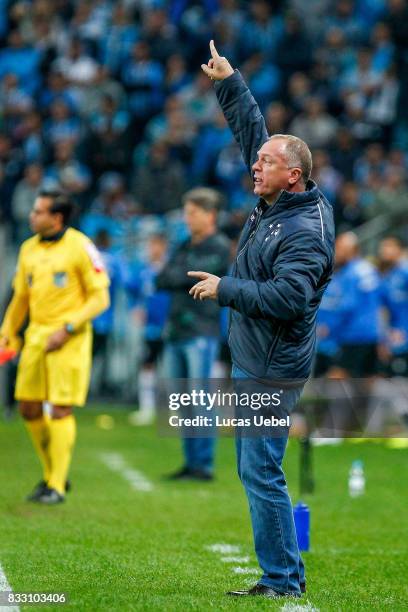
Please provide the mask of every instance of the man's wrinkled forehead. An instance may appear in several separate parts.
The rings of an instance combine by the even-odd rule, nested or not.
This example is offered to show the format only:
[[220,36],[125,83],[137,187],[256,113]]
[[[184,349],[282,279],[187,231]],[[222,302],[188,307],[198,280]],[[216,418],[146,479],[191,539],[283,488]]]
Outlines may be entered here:
[[286,143],[285,139],[281,138],[273,138],[266,141],[258,151],[258,157],[265,157],[270,156],[272,159],[277,157],[285,159],[285,155]]

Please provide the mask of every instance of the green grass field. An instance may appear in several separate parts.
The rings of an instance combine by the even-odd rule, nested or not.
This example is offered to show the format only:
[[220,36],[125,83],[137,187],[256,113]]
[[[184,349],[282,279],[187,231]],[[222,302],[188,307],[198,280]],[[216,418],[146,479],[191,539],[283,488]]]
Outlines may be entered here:
[[[220,439],[217,456],[217,480],[210,483],[172,483],[162,480],[161,475],[180,465],[179,440],[159,437],[153,428],[136,428],[128,425],[126,411],[105,406],[79,412],[79,437],[71,474],[73,489],[64,505],[48,508],[26,503],[23,498],[39,478],[39,467],[20,420],[0,424],[0,508],[1,530],[0,562],[14,592],[66,592],[70,602],[60,609],[85,611],[164,610],[251,610],[255,609],[290,610],[406,610],[408,605],[407,567],[408,563],[408,521],[407,450],[388,450],[382,443],[344,444],[338,447],[319,447],[314,450],[316,493],[306,498],[312,513],[312,550],[305,555],[308,583],[308,595],[293,603],[285,600],[273,601],[260,598],[237,600],[225,597],[224,591],[255,583],[257,574],[234,574],[233,567],[256,568],[245,496],[235,472],[233,439]],[[105,453],[118,453],[128,467],[141,471],[153,485],[152,491],[135,490],[122,474],[109,468],[100,457]],[[352,460],[358,458],[364,461],[368,490],[362,498],[349,499],[347,489],[348,473]],[[286,457],[287,475],[293,501],[298,499],[298,444],[292,439]],[[250,556],[247,563],[222,562],[220,554],[207,548],[217,543],[239,546],[239,556]],[[110,410],[116,425],[109,431],[96,425],[97,414]],[[37,610],[50,608],[36,605]]]

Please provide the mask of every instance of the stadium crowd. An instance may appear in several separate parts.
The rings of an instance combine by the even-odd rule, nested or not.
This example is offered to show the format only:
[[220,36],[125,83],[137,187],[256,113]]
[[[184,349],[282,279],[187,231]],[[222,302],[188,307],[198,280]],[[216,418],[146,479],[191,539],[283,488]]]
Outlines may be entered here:
[[[161,341],[166,320],[167,296],[155,293],[153,277],[165,264],[168,252],[187,235],[181,208],[182,194],[198,184],[214,187],[224,195],[219,220],[220,229],[234,241],[255,200],[240,152],[217,105],[211,82],[201,71],[200,64],[208,60],[208,41],[214,37],[218,47],[243,73],[267,120],[269,133],[294,133],[311,146],[314,162],[313,177],[334,206],[337,232],[359,231],[381,217],[378,239],[397,229],[397,245],[408,238],[408,170],[408,9],[405,0],[251,0],[116,0],[0,0],[0,223],[6,227],[9,243],[15,248],[30,235],[27,217],[38,190],[60,188],[75,198],[79,208],[78,226],[95,241],[104,254],[112,280],[112,307],[95,322],[95,350],[107,354],[107,340],[114,330],[115,296],[120,288],[127,297],[129,310],[140,325],[140,312],[144,311],[145,340]],[[343,338],[345,325],[337,325],[335,342],[329,342],[326,320],[320,330],[319,354],[331,358],[342,344],[378,344],[381,334],[376,315],[370,325],[365,321],[368,338]],[[331,286],[337,300],[348,293],[353,282],[358,283],[358,269]],[[360,260],[366,285],[382,285],[373,266]],[[404,309],[408,308],[408,279],[404,271],[400,278],[405,296]],[[365,294],[356,288],[356,303],[365,305]],[[407,341],[397,344],[401,353],[408,351]],[[380,299],[375,298],[373,307],[380,308]],[[357,257],[356,244],[351,258]]]

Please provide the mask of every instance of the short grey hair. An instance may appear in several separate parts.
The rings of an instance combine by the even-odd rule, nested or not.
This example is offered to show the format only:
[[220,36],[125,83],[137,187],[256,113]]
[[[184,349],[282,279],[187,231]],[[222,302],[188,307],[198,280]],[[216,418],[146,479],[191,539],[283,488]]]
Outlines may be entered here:
[[183,196],[182,201],[184,206],[188,202],[192,202],[201,208],[207,211],[218,211],[221,207],[222,198],[220,193],[213,189],[206,187],[198,187],[190,190],[186,192]]
[[302,178],[305,184],[305,185],[310,178],[312,167],[312,154],[307,144],[302,140],[294,135],[280,134],[274,134],[268,140],[277,139],[281,139],[285,141],[285,154],[289,167],[297,167],[301,169],[302,173]]

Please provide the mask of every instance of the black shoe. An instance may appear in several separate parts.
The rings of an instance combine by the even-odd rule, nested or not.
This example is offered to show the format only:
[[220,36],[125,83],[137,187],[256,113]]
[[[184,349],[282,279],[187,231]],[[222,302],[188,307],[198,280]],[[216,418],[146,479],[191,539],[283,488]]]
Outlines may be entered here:
[[38,499],[44,492],[47,487],[47,485],[46,481],[42,480],[34,487],[33,491],[26,497],[27,502],[28,501],[37,501]]
[[169,474],[163,477],[167,480],[177,480],[186,479],[190,477],[191,475],[191,470],[188,466],[183,466],[183,467],[175,472]]
[[246,590],[228,591],[230,592],[225,593],[230,596],[242,597],[251,596],[262,596],[268,598],[296,597],[300,597],[300,595],[296,593],[284,593],[275,591],[273,588],[260,584],[256,584],[255,586],[250,589]]
[[300,585],[300,590],[302,594],[306,593],[306,584],[305,582],[301,582]]
[[46,486],[42,494],[35,500],[37,503],[41,503],[45,505],[55,505],[64,502],[65,499],[64,496],[59,493],[54,489],[50,488]]
[[[26,497],[26,501],[37,501],[38,499],[44,492],[47,488],[47,484],[45,480],[41,480],[34,488],[32,492]],[[67,493],[72,490],[72,485],[70,481],[68,480],[67,479],[65,486],[65,492]]]
[[190,473],[189,478],[191,479],[203,481],[210,481],[214,479],[214,475],[211,473],[204,470],[200,470],[194,469],[196,470],[191,470]]

